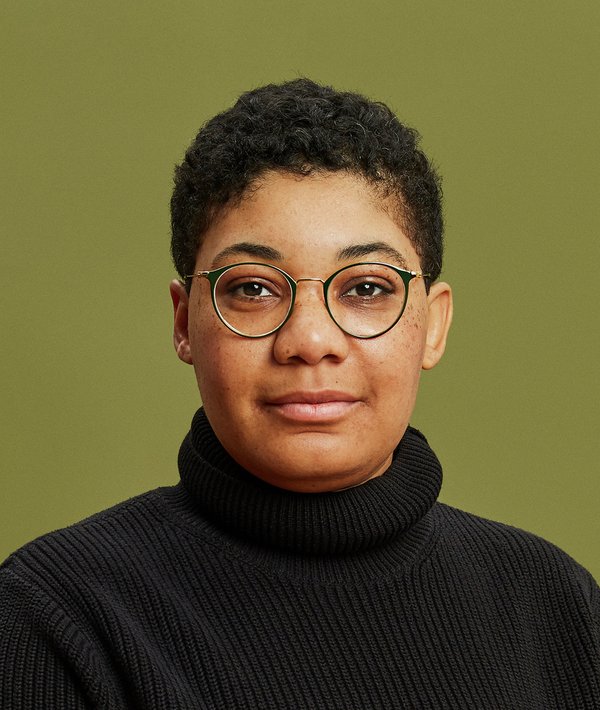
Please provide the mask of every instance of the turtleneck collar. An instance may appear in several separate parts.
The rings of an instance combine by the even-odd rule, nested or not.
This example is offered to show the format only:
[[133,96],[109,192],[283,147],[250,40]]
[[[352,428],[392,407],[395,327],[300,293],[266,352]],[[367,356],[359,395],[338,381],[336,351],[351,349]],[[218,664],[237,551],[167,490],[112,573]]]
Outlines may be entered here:
[[228,454],[217,439],[204,412],[201,408],[193,418],[191,430],[182,443],[179,454],[179,469],[183,485],[205,516],[218,526],[243,539],[250,539],[263,545],[313,555],[356,553],[394,541],[403,536],[410,537],[436,500],[441,486],[442,471],[439,461],[421,433],[409,426],[395,451],[392,463],[385,473],[358,486],[337,492],[323,493],[297,493],[270,486],[241,468]]

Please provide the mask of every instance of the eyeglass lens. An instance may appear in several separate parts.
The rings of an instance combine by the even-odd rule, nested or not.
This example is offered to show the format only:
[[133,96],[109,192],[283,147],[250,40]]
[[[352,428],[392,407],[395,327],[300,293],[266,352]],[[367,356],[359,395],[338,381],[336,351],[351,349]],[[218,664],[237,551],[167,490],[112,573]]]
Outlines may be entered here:
[[[373,337],[389,329],[400,317],[406,301],[406,287],[400,275],[388,266],[377,264],[356,264],[342,270],[329,282],[327,293],[327,306],[334,321],[347,333],[359,337]],[[267,334],[277,329],[287,318],[291,308],[293,293],[291,284],[280,271],[268,265],[252,264],[239,264],[223,272],[215,284],[215,304],[222,319],[233,329],[241,334],[255,337]]]

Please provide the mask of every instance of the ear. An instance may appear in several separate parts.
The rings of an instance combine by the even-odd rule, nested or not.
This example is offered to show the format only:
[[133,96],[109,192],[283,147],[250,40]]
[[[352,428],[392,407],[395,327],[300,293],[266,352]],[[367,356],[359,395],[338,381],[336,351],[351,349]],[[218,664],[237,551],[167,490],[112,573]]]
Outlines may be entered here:
[[428,306],[428,318],[425,350],[422,365],[422,369],[427,370],[433,368],[439,361],[444,353],[449,329],[452,321],[453,309],[452,291],[449,284],[442,282],[432,284],[427,298]]
[[188,364],[193,364],[190,348],[188,322],[189,296],[183,283],[178,280],[173,280],[170,284],[170,292],[174,310],[174,322],[173,341],[178,357],[184,362]]

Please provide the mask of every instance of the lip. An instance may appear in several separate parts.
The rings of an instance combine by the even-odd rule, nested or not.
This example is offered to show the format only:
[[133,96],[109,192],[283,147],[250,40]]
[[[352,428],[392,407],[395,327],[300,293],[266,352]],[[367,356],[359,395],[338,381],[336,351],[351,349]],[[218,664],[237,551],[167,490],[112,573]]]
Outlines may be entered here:
[[352,411],[360,403],[360,399],[350,393],[331,390],[323,390],[319,391],[300,391],[285,394],[265,401],[265,405],[269,410],[290,421],[309,423],[337,421]]

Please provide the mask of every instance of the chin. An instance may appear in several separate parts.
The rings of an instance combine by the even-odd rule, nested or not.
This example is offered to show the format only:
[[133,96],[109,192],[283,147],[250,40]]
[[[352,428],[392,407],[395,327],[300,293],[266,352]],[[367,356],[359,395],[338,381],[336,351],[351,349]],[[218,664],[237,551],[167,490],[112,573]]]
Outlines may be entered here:
[[351,478],[334,474],[329,475],[320,471],[316,476],[313,471],[312,475],[308,475],[298,474],[297,476],[289,475],[285,477],[281,477],[275,476],[271,477],[261,476],[262,480],[271,485],[291,492],[300,493],[315,493],[334,492],[358,485],[364,481],[355,481]]
[[[286,490],[303,493],[310,493],[331,492],[359,485],[382,471],[372,471],[372,458],[367,466],[364,462],[359,462],[354,458],[351,463],[345,457],[334,459],[330,456],[323,454],[313,459],[304,452],[302,465],[298,466],[298,459],[291,460],[275,456],[269,459],[267,467],[259,462],[253,462],[246,467],[252,474],[269,484]],[[311,466],[309,458],[315,461]]]

